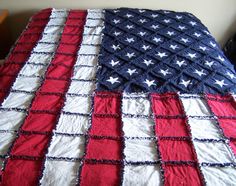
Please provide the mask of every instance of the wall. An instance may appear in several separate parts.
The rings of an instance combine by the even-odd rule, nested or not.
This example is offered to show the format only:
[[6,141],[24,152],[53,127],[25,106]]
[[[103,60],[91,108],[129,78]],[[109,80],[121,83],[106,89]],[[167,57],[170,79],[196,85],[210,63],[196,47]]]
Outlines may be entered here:
[[8,9],[10,13],[9,21],[11,30],[13,36],[13,40],[15,40],[21,32],[25,26],[30,16],[35,12],[40,9],[49,7],[62,8],[72,8],[76,9],[97,8],[131,7],[143,8],[158,9],[163,9],[181,11],[187,11],[192,13],[202,20],[202,21],[209,29],[213,35],[222,46],[228,38],[230,36],[236,31],[236,0],[0,0],[0,9]]

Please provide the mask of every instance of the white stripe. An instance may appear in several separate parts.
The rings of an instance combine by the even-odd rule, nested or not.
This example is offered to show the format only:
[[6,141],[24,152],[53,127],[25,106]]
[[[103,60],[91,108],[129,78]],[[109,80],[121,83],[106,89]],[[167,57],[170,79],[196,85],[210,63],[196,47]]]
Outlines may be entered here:
[[[39,75],[44,77],[47,66],[38,66],[27,63],[35,61],[42,63],[50,63],[51,57],[41,55],[40,59],[38,54],[32,53],[26,63],[20,71],[19,74],[26,75],[26,76],[31,75]],[[17,130],[24,120],[26,116],[26,113],[18,113],[14,111],[0,111],[0,115],[4,115],[4,117],[0,117],[0,130]],[[18,93],[14,92],[11,92],[2,104],[2,108],[13,108],[13,107],[25,109],[29,109],[31,102],[35,95],[33,94]],[[40,87],[41,83],[38,78],[23,78],[18,76],[15,81],[13,85],[13,89],[23,90],[30,91],[36,91]],[[6,155],[3,153],[6,153],[13,140],[15,139],[15,135],[10,133],[1,133],[2,137],[0,139],[2,139],[0,147],[0,155]],[[47,52],[48,48],[42,47],[42,44],[37,44],[33,50],[38,50],[45,49],[44,52]],[[50,20],[54,11],[53,9],[49,18],[49,22],[46,26],[42,34],[46,32],[49,23],[53,23],[53,20]],[[56,42],[59,40],[52,40],[52,42]],[[61,22],[61,25],[64,25],[64,22]],[[53,44],[53,48],[56,49],[56,48]],[[43,40],[41,39],[38,41],[40,42]]]
[[[124,175],[123,184],[124,186],[139,185],[160,185],[161,183],[160,173],[160,169],[159,165],[141,165],[137,166],[125,165],[124,170]],[[149,161],[153,162],[158,160],[157,149],[157,144],[155,139],[125,139],[125,147],[124,149],[125,161],[129,161],[133,162],[140,161],[144,162],[145,161]],[[154,127],[155,123],[152,119],[142,118],[128,118],[123,114],[122,114],[123,130],[125,137],[151,137],[155,136],[154,131]],[[136,94],[124,94],[122,100],[122,113],[140,115],[151,115],[150,102],[147,97],[143,94],[137,95],[141,97],[138,99]]]
[[[218,124],[216,119],[203,119],[189,118],[188,121],[193,139],[194,148],[195,148],[198,160],[200,164],[200,168],[203,174],[206,181],[207,185],[232,185],[232,183],[236,183],[236,175],[232,175],[233,169],[236,173],[235,168],[227,167],[222,168],[218,167],[211,167],[201,166],[201,163],[235,163],[235,159],[233,154],[228,143],[220,142],[210,142],[200,141],[195,138],[202,139],[224,139],[217,125]],[[196,95],[196,97],[187,98],[184,96],[191,96],[193,95],[179,95],[182,102],[187,116],[204,116],[211,115],[211,112],[208,105],[207,106],[207,101],[202,98],[201,99]]]
[[[53,161],[47,159],[45,163],[45,168],[43,172],[43,176],[40,181],[41,185],[53,186],[64,185],[76,185],[76,181],[78,177],[78,171],[80,166],[80,162],[73,162]],[[67,93],[88,94],[93,92],[95,88],[95,82],[87,82],[72,80],[75,79],[89,80],[95,78],[97,64],[98,62],[98,58],[94,56],[78,56],[77,60],[75,65],[89,65],[94,67],[82,67],[80,66],[74,67],[74,70],[71,83]],[[51,142],[48,152],[49,153],[45,156],[82,158],[85,148],[84,143],[85,145],[84,137],[80,136],[66,136],[54,135]],[[87,134],[90,124],[89,117],[86,116],[61,114],[56,128],[55,132],[58,132],[70,134]],[[70,96],[66,95],[66,100],[62,111],[77,113],[90,114],[92,105],[92,97]],[[93,51],[94,54],[99,54],[100,46],[91,46],[81,45],[81,47],[77,54],[82,54],[88,53],[89,55]],[[96,28],[84,28],[87,30],[84,32],[96,32],[101,36],[102,27],[98,27]],[[103,14],[99,13],[95,13],[94,14],[92,10],[88,10],[87,17],[93,18],[96,14],[97,17],[103,18]],[[93,41],[90,38],[90,36],[84,35],[82,41],[88,43]],[[85,26],[93,24],[90,19],[87,18]],[[99,21],[100,26],[103,26],[103,21]],[[102,38],[96,38],[100,41]]]

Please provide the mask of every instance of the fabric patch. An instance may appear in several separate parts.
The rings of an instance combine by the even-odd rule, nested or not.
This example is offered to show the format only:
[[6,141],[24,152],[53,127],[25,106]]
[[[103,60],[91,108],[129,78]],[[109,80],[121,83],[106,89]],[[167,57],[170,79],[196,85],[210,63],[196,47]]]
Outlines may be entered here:
[[7,152],[12,143],[15,138],[15,134],[13,133],[2,133],[1,131],[0,136],[0,142],[1,146],[0,151],[0,155],[5,155]]
[[91,80],[95,78],[96,68],[97,67],[75,67],[74,72],[73,79],[80,79],[87,80]]
[[159,165],[140,165],[136,166],[130,165],[126,165],[124,169],[124,173],[123,184],[124,186],[129,185],[149,185],[147,186],[161,185],[161,181],[160,170]]
[[78,170],[80,165],[80,162],[72,162],[60,161],[56,161],[46,160],[45,165],[45,167],[42,179],[40,180],[40,184],[45,186],[48,185],[52,186],[55,185],[76,185],[77,175]]
[[120,160],[121,158],[121,143],[122,142],[113,140],[105,139],[94,139],[90,138],[87,147],[87,152],[86,157],[87,159],[110,160]]
[[96,56],[86,56],[80,55],[82,56],[78,56],[76,63],[76,65],[88,65],[93,66],[97,65],[98,59],[98,57]]
[[218,119],[220,125],[223,131],[225,136],[229,138],[231,137],[232,138],[236,138],[236,124],[235,120],[227,119]]
[[117,185],[118,182],[119,184],[120,174],[120,166],[118,165],[100,164],[89,164],[85,163],[83,166],[81,174],[81,180],[80,184],[84,186],[88,186],[95,185],[99,183],[101,185]]
[[43,84],[43,85],[40,89],[41,92],[47,92],[60,93],[64,93],[66,90],[68,83],[67,81],[60,80],[46,79]]
[[2,104],[2,107],[5,108],[20,108],[24,109],[28,108],[34,96],[33,94],[29,94],[19,93],[11,92]]
[[193,141],[195,147],[199,162],[202,163],[202,162],[213,163],[232,163],[234,160],[233,154],[231,153],[227,144],[221,143],[216,143],[218,142],[213,143],[207,142],[208,143],[204,142]]
[[26,115],[27,114],[15,111],[0,111],[0,130],[18,130],[18,129],[24,120],[24,119]]
[[222,137],[219,132],[219,130],[217,126],[218,125],[215,120],[201,120],[193,118],[189,118],[188,121],[189,124],[191,128],[192,137],[194,138],[203,139],[218,139],[222,138]]
[[95,83],[93,82],[88,82],[78,81],[74,81],[72,80],[70,87],[68,91],[68,93],[79,94],[92,94],[93,90],[94,92],[95,87]]
[[29,91],[36,91],[41,84],[41,82],[39,78],[32,78],[26,77],[28,78],[24,77],[18,77],[15,82],[12,88],[12,89],[16,90]]
[[49,147],[47,156],[58,157],[78,158],[82,157],[84,152],[84,145],[85,141],[84,137],[78,136],[68,136],[58,135],[54,135],[51,142],[50,147]]
[[197,186],[202,185],[201,183],[200,176],[198,172],[196,167],[181,165],[166,165],[164,166],[165,170],[165,174],[164,172],[165,178],[165,184],[168,185],[186,185]]
[[155,124],[153,120],[152,119],[140,118],[126,118],[124,117],[122,118],[123,122],[123,127],[124,135],[127,137],[151,137],[155,136],[153,129],[153,128]]
[[46,71],[46,66],[27,64],[21,69],[20,73],[21,75],[32,76],[39,76],[43,77]]
[[60,117],[59,121],[57,125],[56,131],[61,133],[76,134],[85,134],[87,131],[90,125],[89,121],[89,117],[86,116],[74,115],[61,114]]
[[125,146],[124,150],[125,158],[126,161],[136,162],[136,161],[140,162],[147,161],[156,161],[158,160],[157,149],[156,147],[157,145],[155,140],[132,140],[126,139],[125,142]]
[[194,155],[194,153],[191,145],[189,141],[185,141],[169,140],[161,140],[159,141],[160,151],[162,156],[162,160],[165,161],[193,161],[195,160]]
[[236,182],[236,169],[233,167],[203,167],[201,168],[204,175],[205,179],[207,183],[207,185],[221,186],[224,185],[234,185]]
[[67,96],[66,99],[65,105],[63,109],[66,112],[78,113],[89,114],[89,113],[91,109],[91,104],[90,106],[91,99],[90,97],[86,97],[74,96],[73,97]]

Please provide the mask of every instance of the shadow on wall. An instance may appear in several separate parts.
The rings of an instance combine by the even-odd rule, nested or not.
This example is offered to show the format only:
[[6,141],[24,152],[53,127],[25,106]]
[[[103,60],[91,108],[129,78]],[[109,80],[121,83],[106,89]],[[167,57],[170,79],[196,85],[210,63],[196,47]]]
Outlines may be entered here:
[[224,34],[224,37],[218,42],[223,46],[224,46],[228,40],[229,39],[236,33],[236,17],[235,19],[232,23],[227,29]]

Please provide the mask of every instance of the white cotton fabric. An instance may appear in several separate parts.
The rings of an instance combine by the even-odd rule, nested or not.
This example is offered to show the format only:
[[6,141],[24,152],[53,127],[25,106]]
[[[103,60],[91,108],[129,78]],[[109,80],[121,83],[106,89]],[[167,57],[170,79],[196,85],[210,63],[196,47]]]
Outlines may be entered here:
[[84,30],[84,34],[89,35],[101,35],[103,28],[101,27],[92,27],[94,28],[85,27]]
[[64,109],[62,109],[66,112],[79,113],[85,114],[89,114],[91,109],[91,98],[89,97],[73,96],[67,96],[66,99],[65,106],[64,104]]
[[48,34],[51,33],[57,34],[61,34],[63,31],[63,27],[59,26],[49,26],[51,27],[46,27],[44,32]]
[[215,120],[206,120],[191,118],[190,119],[189,117],[188,122],[191,128],[192,137],[194,138],[203,139],[219,139],[223,137],[224,136],[221,136],[218,128],[217,127],[218,124],[217,123]]
[[29,106],[34,96],[33,94],[29,94],[21,93],[11,92],[8,96],[4,101],[2,104],[2,107],[5,108],[16,108],[27,109]]
[[56,50],[57,46],[56,44],[49,44],[41,43],[39,44],[35,47],[33,51],[36,52],[54,52]]
[[139,115],[149,115],[151,114],[150,105],[150,101],[146,98],[139,98],[137,99],[123,99],[123,107],[122,109],[123,113]]
[[97,46],[83,45],[85,46],[81,47],[81,49],[80,49],[78,54],[81,55],[85,55],[83,54],[88,55],[86,54],[91,55],[97,55],[99,52],[99,48]]
[[56,132],[64,133],[75,134],[85,134],[87,131],[90,125],[89,118],[88,116],[73,115],[61,114],[59,121],[57,125]]
[[14,111],[0,111],[0,130],[18,130],[20,126],[24,120],[26,116],[26,113]]
[[236,184],[236,168],[230,167],[202,167],[201,169],[203,174],[206,181],[206,185],[209,186],[232,186]]
[[123,186],[157,186],[162,184],[159,165],[142,165],[136,166],[130,165],[126,165],[124,169],[124,175],[123,182]]
[[85,138],[82,136],[74,136],[58,135],[54,135],[51,142],[50,147],[49,147],[47,156],[56,157],[61,157],[76,158],[80,158],[83,156],[84,152],[84,148]]
[[198,98],[183,98],[182,96],[181,100],[183,104],[184,108],[185,111],[188,116],[210,116],[211,114],[208,106],[207,105],[206,101],[202,99]]
[[78,57],[75,65],[83,65],[96,66],[98,61],[98,57],[96,56],[81,56],[83,55],[79,56]]
[[81,67],[79,66],[74,68],[74,72],[73,79],[77,79],[88,80],[94,79],[96,74],[96,67]]
[[130,161],[134,162],[139,161],[156,161],[158,160],[157,149],[156,147],[157,145],[155,140],[147,140],[143,139],[139,140],[133,139],[126,139],[125,142],[125,146],[124,150],[125,158],[126,161]]
[[18,77],[14,83],[12,87],[13,90],[30,91],[36,91],[41,84],[41,82],[40,78],[34,77],[30,78],[32,77]]
[[220,142],[201,142],[193,140],[195,141],[193,141],[197,156],[200,163],[204,162],[211,163],[233,163],[234,161],[234,155],[231,153],[230,148],[227,144]]
[[56,161],[46,160],[45,164],[44,175],[40,182],[41,185],[44,186],[69,186],[76,185],[76,180],[78,177],[78,171],[80,164],[80,162],[72,162],[60,161]]
[[66,15],[67,17],[68,11],[67,9],[57,9],[53,8],[51,14],[50,18],[51,17],[59,17],[57,18],[64,17],[65,19]]
[[58,41],[60,37],[60,34],[44,34],[41,39],[40,41],[43,42],[47,42]]
[[100,19],[86,19],[88,20],[86,24],[86,26],[89,26],[94,27],[103,25],[103,23],[104,21]]
[[0,132],[0,148],[1,146],[0,151],[0,155],[6,155],[7,152],[12,143],[15,138],[15,134],[14,133],[4,132],[5,133]]
[[155,136],[153,126],[154,128],[155,123],[154,123],[153,119],[139,118],[125,118],[123,117],[122,119],[123,123],[123,127],[124,135],[127,137],[151,137]]
[[54,18],[50,21],[49,22],[47,25],[47,26],[56,25],[60,25],[67,20],[65,19],[67,18],[63,17],[59,16],[61,17],[52,17]]
[[47,67],[48,66],[39,65],[35,66],[37,65],[30,64],[26,64],[21,70],[20,73],[21,75],[30,76],[38,76],[43,77],[46,71]]
[[92,94],[93,90],[94,92],[95,87],[95,83],[93,82],[76,81],[74,81],[72,80],[71,84],[69,88],[68,93],[81,94]]
[[102,38],[99,36],[96,35],[92,36],[94,35],[90,35],[88,36],[84,36],[83,40],[84,39],[82,42],[82,44],[92,44],[96,45],[101,44]]
[[28,62],[34,63],[38,63],[49,64],[51,62],[53,55],[49,54],[41,54],[33,53],[29,58]]

